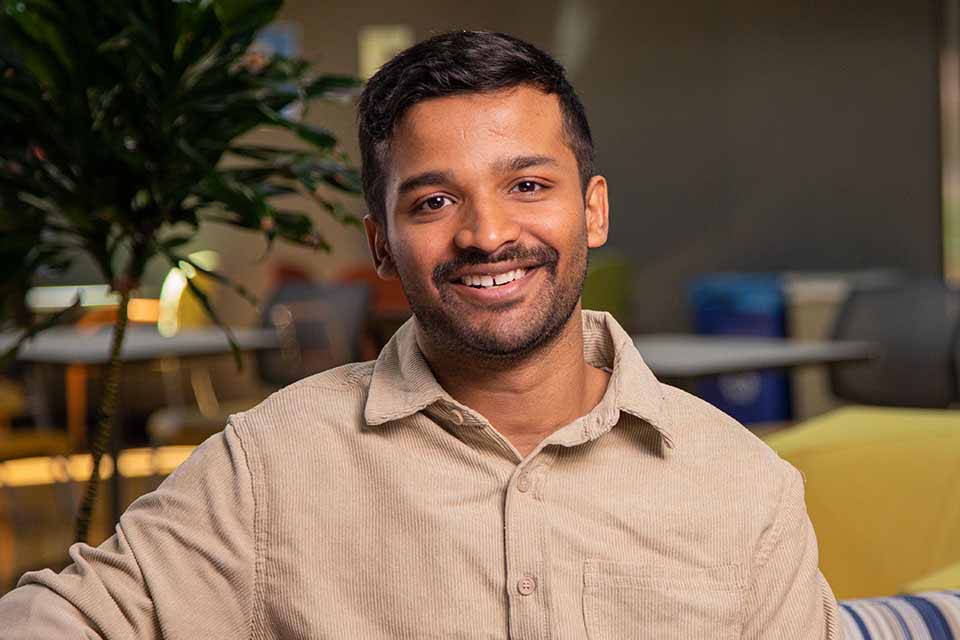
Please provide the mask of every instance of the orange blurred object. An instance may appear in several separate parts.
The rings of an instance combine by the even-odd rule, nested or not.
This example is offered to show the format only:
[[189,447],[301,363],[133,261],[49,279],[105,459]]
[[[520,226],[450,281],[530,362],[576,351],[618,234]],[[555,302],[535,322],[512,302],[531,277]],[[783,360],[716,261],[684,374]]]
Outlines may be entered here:
[[410,308],[398,279],[386,280],[380,278],[372,267],[366,266],[356,266],[340,271],[336,281],[347,283],[364,283],[368,285],[372,294],[372,311],[377,316],[386,317],[409,316]]
[[[85,312],[81,318],[75,323],[76,330],[80,333],[89,335],[96,332],[103,326],[112,325],[116,322],[118,309],[116,305],[98,307]],[[134,323],[153,324],[157,322],[159,314],[159,300],[150,298],[131,298],[128,305],[128,321]]]
[[150,324],[154,324],[158,321],[159,313],[159,300],[151,298],[133,298],[129,301],[128,312],[128,317],[130,322]]
[[365,359],[374,359],[396,330],[410,317],[411,310],[398,279],[386,280],[379,277],[372,267],[364,265],[346,269],[340,272],[337,281],[343,283],[362,283],[368,285],[371,295],[370,316],[365,337],[362,339],[361,356]]

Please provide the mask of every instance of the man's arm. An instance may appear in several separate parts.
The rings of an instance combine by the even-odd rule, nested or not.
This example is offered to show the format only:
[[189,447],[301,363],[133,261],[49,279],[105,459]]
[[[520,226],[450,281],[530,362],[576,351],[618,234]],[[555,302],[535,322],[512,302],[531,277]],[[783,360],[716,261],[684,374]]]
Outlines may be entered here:
[[69,549],[73,564],[57,575],[49,569],[25,574],[17,588],[0,600],[0,639],[21,640],[57,638],[62,640],[99,638],[176,639],[249,638],[255,581],[254,506],[251,478],[242,444],[233,426],[201,445],[157,490],[138,499],[121,518],[116,534],[96,548],[77,543]]
[[815,533],[806,511],[802,475],[790,466],[776,518],[761,542],[756,558],[746,604],[747,617],[742,637],[746,639],[839,640],[841,636],[836,600],[829,586],[818,568],[818,549]]

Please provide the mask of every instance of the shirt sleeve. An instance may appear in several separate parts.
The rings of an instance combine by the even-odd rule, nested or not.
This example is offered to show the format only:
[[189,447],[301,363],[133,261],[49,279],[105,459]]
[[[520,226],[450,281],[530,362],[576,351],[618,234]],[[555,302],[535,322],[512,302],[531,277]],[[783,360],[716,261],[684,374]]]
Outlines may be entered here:
[[96,548],[76,543],[68,550],[73,563],[58,574],[48,569],[24,574],[16,588],[0,600],[0,640],[124,638],[138,639],[249,638],[255,588],[254,501],[251,478],[241,440],[232,426],[206,441],[155,490],[134,502],[121,518],[114,535]]
[[837,602],[831,589],[818,567],[818,548],[815,533],[806,511],[802,475],[792,467],[788,467],[789,474],[776,517],[760,545],[746,602],[746,620],[742,637],[748,639],[841,640],[842,634],[838,619]]

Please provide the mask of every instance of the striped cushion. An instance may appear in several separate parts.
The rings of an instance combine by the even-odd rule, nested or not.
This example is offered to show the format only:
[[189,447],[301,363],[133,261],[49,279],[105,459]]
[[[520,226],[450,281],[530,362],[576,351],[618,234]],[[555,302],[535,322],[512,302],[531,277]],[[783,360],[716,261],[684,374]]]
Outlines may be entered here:
[[846,640],[960,640],[960,591],[936,591],[912,595],[840,601],[841,622]]

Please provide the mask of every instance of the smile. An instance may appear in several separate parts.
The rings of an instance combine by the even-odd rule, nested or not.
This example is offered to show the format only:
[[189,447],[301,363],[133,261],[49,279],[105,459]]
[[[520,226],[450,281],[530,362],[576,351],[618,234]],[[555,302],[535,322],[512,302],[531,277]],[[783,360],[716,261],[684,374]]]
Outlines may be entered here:
[[488,273],[478,272],[461,275],[450,281],[453,290],[460,299],[472,305],[491,309],[514,305],[526,298],[537,286],[540,281],[537,274],[544,270],[538,265],[532,265],[496,272],[496,265],[487,266],[492,272]]
[[504,273],[494,274],[469,274],[464,276],[460,279],[460,283],[470,287],[481,288],[490,288],[505,285],[522,278],[527,273],[526,269],[519,268]]

